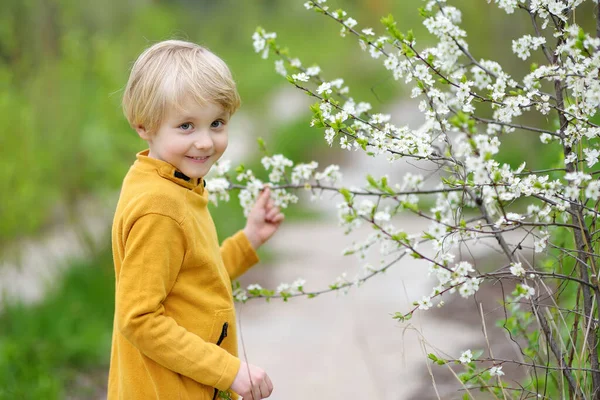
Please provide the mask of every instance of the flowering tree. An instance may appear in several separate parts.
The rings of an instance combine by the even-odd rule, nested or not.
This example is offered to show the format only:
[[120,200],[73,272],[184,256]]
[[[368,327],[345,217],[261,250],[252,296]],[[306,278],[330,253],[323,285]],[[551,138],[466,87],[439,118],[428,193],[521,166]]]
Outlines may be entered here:
[[[503,398],[543,397],[600,398],[600,370],[598,354],[600,291],[597,258],[600,230],[596,224],[600,194],[599,172],[594,169],[599,159],[597,112],[600,101],[600,41],[575,24],[575,11],[585,0],[493,0],[505,13],[525,12],[530,16],[534,34],[513,39],[513,53],[524,61],[535,51],[543,52],[547,63],[534,66],[520,81],[507,74],[500,63],[471,55],[461,23],[461,11],[442,0],[427,1],[421,10],[426,28],[438,40],[434,47],[420,48],[412,32],[402,33],[391,16],[381,19],[387,33],[379,37],[371,27],[358,28],[358,22],[341,10],[331,11],[324,0],[306,1],[305,8],[317,11],[341,26],[341,36],[352,35],[372,58],[380,60],[392,76],[410,86],[411,97],[418,99],[425,123],[417,129],[390,124],[391,116],[373,112],[371,104],[354,100],[342,79],[325,80],[319,66],[306,67],[276,43],[276,34],[257,29],[253,37],[255,50],[265,58],[276,55],[275,67],[293,86],[315,98],[310,126],[323,130],[326,143],[351,151],[365,152],[372,157],[385,157],[391,164],[403,158],[433,164],[438,172],[427,177],[409,173],[402,177],[368,177],[363,188],[343,188],[339,166],[332,165],[320,171],[317,163],[296,164],[282,155],[267,156],[262,159],[276,203],[282,207],[298,200],[294,190],[308,190],[316,201],[327,190],[339,193],[339,221],[347,233],[366,223],[377,229],[363,242],[347,250],[347,254],[362,254],[376,246],[395,260],[378,268],[369,265],[354,281],[343,277],[318,291],[306,291],[304,280],[281,284],[275,291],[255,285],[235,290],[237,300],[278,297],[313,296],[330,291],[347,290],[381,273],[406,256],[425,262],[438,282],[429,295],[415,300],[413,308],[399,311],[394,317],[405,322],[415,313],[428,310],[448,296],[472,297],[484,283],[505,284],[512,289],[504,298],[504,328],[521,350],[523,360],[503,360],[475,354],[468,349],[455,360],[428,355],[435,364],[464,364],[461,379],[467,389],[477,387]],[[540,171],[500,161],[502,139],[514,133],[540,136],[539,151],[559,152],[560,164]],[[229,163],[223,162],[216,168],[217,176],[207,182],[213,201],[229,200],[229,190],[239,190],[239,200],[247,212],[264,184],[251,170],[240,167],[231,175]],[[488,271],[456,257],[456,251],[491,236],[502,250],[504,261]],[[426,232],[406,232],[393,224],[395,215],[410,212],[431,222]],[[504,381],[502,368],[507,362],[529,367],[527,381],[517,385]],[[544,115],[539,126],[524,124],[522,116],[535,113]],[[533,252],[546,256],[546,262],[532,261]],[[520,234],[518,241],[509,242],[507,234]],[[434,251],[421,250],[429,242]]]

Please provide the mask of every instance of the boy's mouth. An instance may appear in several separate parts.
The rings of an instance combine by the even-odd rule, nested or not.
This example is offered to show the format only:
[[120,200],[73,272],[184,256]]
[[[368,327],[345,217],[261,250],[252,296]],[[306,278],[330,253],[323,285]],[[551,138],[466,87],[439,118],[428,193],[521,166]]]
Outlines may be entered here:
[[195,161],[200,161],[200,162],[208,160],[211,157],[209,156],[197,157],[193,157],[187,156],[185,157]]

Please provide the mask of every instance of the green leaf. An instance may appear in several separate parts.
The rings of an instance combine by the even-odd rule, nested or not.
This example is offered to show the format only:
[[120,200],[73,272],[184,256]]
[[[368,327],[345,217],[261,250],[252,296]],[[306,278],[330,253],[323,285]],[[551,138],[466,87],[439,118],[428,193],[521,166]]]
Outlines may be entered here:
[[374,178],[374,177],[369,174],[368,176],[367,174],[367,180],[371,186],[375,188],[379,188],[379,186],[377,182]]
[[368,144],[368,140],[365,138],[355,138],[356,142],[359,143],[359,144],[365,152]]
[[422,7],[418,8],[419,15],[425,18],[427,18],[431,16],[431,13],[424,8],[425,7]]
[[530,72],[535,72],[533,71],[537,70],[538,66],[538,64],[536,63],[531,63],[530,68]]
[[383,17],[381,20],[382,24],[385,26],[387,31],[396,39],[400,41],[403,41],[405,37],[404,36],[397,28],[396,25],[396,21],[395,23],[394,18],[390,13],[387,17]]
[[348,189],[346,188],[340,188],[339,191],[343,196],[347,203],[352,203],[352,195]]
[[405,232],[400,232],[392,235],[392,239],[399,242],[404,242],[407,240],[408,236],[409,235]]
[[406,55],[409,58],[413,58],[417,55],[416,54],[409,46],[404,43],[402,43],[402,53]]
[[258,137],[257,140],[257,142],[261,151],[265,152],[267,151],[266,144],[263,138],[262,137]]

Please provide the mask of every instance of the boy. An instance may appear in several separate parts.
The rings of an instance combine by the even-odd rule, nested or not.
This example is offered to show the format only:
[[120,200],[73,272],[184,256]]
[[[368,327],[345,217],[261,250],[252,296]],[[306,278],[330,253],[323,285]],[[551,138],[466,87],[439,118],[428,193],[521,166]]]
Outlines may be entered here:
[[237,359],[236,317],[232,299],[231,282],[258,261],[255,250],[273,235],[284,218],[270,198],[268,188],[263,191],[249,215],[245,228],[219,246],[216,231],[207,207],[208,197],[203,178],[227,148],[229,119],[239,106],[240,100],[229,69],[222,60],[206,49],[189,42],[171,40],[155,44],[141,54],[133,66],[123,97],[123,110],[130,124],[150,148],[141,152],[125,177],[113,222],[112,244],[116,281],[116,300],[108,390],[108,399],[210,400],[217,397],[217,391],[231,390],[247,400],[257,400],[268,397],[274,388],[264,370]]

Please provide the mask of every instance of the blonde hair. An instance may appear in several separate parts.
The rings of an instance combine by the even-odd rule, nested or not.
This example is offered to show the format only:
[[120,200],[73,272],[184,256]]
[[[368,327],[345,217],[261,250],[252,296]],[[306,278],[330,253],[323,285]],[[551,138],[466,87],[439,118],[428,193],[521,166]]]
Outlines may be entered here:
[[240,98],[230,71],[224,61],[207,49],[194,43],[178,40],[168,40],[154,44],[143,52],[134,63],[124,93],[122,102],[124,114],[133,128],[140,126],[152,134],[158,128],[168,108],[172,106],[182,108],[182,104],[188,96],[192,96],[199,104],[217,103],[232,115],[240,105]]

